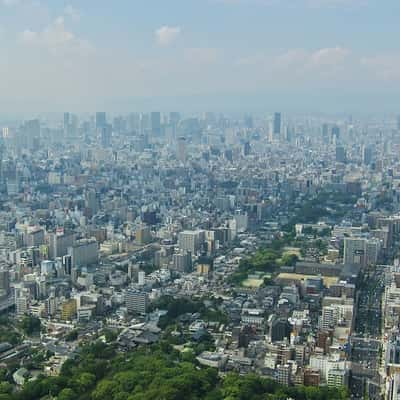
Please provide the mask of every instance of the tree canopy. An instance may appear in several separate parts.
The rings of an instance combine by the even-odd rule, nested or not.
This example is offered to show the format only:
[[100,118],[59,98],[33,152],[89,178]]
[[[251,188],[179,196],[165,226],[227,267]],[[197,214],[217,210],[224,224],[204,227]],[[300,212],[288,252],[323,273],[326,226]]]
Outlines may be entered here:
[[128,353],[120,354],[116,353],[113,347],[100,342],[96,342],[80,349],[79,355],[74,359],[70,359],[64,364],[60,375],[56,377],[48,377],[40,376],[37,380],[27,383],[21,391],[12,393],[9,386],[5,384],[0,385],[2,398],[10,400],[38,400],[44,398],[55,398],[59,400],[201,400],[278,400],[290,398],[297,400],[343,400],[348,398],[346,390],[342,388],[285,387],[271,380],[260,377],[254,374],[243,376],[230,372],[224,377],[220,377],[216,369],[200,367],[193,358],[188,358],[163,342],[154,346],[140,348]]

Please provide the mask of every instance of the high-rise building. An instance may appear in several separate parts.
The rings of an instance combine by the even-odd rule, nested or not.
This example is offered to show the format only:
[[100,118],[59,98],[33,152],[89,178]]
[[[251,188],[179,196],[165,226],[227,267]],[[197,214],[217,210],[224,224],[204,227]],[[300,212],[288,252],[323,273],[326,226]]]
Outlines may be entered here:
[[281,113],[277,112],[274,115],[273,129],[273,133],[275,137],[280,135],[281,133]]
[[9,275],[9,271],[5,269],[0,269],[0,297],[2,297],[7,296],[10,292],[10,286]]
[[103,126],[98,128],[100,132],[101,145],[107,148],[111,146],[112,134],[112,125],[107,123]]
[[362,266],[373,265],[377,263],[381,248],[381,243],[378,239],[374,238],[367,239],[363,238],[355,238],[351,237],[344,239],[344,263],[358,265]]
[[20,287],[15,289],[15,296],[16,314],[19,316],[23,316],[21,315],[27,314],[29,309],[30,293],[29,289]]
[[160,112],[151,112],[151,131],[153,136],[161,136],[161,116]]
[[64,128],[64,135],[67,135],[69,131],[69,127],[71,122],[70,119],[70,114],[69,112],[65,112],[64,115],[63,130]]
[[279,341],[283,340],[289,336],[289,325],[287,319],[283,318],[279,318],[277,315],[273,314],[269,316],[268,322],[269,338],[271,342]]
[[323,330],[327,330],[334,327],[337,323],[338,319],[338,312],[336,307],[332,306],[324,306],[322,310],[321,327]]
[[365,165],[369,165],[373,162],[374,152],[374,147],[371,145],[364,145],[362,149],[362,156],[363,162]]
[[80,267],[95,264],[98,262],[98,245],[97,241],[93,238],[94,239],[82,239],[77,242],[72,246],[68,248],[68,254],[71,255],[72,261],[72,267]]
[[73,319],[76,315],[77,311],[77,300],[75,299],[69,299],[62,304],[61,309],[61,319],[65,321],[69,321]]
[[350,237],[352,238],[344,238],[344,264],[365,265],[366,247],[366,240],[363,238],[356,238]]
[[170,112],[169,119],[169,123],[175,126],[177,126],[180,120],[180,113],[178,112]]
[[140,286],[144,286],[145,284],[145,279],[146,275],[145,271],[143,271],[139,270],[138,273],[138,285]]
[[96,129],[100,129],[106,126],[107,122],[106,117],[106,113],[104,112],[96,112],[96,118],[95,122],[96,124]]
[[40,140],[41,129],[40,126],[40,120],[38,119],[33,119],[35,120],[30,120],[25,122],[24,127],[24,134],[26,138],[26,142],[29,149],[33,150],[37,150],[39,148]]
[[336,162],[345,163],[346,161],[346,151],[344,147],[342,146],[336,146]]
[[243,146],[243,155],[246,156],[250,155],[251,151],[250,141],[246,141]]
[[339,387],[347,385],[348,378],[348,374],[346,370],[344,369],[339,369],[333,368],[328,371],[328,376],[327,385],[330,387]]
[[134,313],[145,314],[147,310],[148,302],[148,296],[146,292],[140,290],[132,289],[128,289],[125,294],[125,302],[128,313]]
[[92,216],[96,214],[99,210],[99,201],[97,193],[95,189],[88,189],[85,194],[85,205],[90,211]]
[[71,232],[69,233],[61,233],[58,232],[54,233],[50,233],[48,238],[49,242],[49,258],[54,259],[57,257],[62,257],[68,253],[68,247],[72,246],[75,240],[75,234]]
[[151,233],[150,227],[146,225],[143,225],[137,229],[135,234],[136,242],[142,245],[147,244],[151,241],[152,238]]
[[186,138],[184,137],[179,137],[177,141],[177,158],[180,162],[185,163],[186,159]]
[[250,129],[252,129],[254,126],[253,119],[251,115],[245,115],[244,120],[244,124],[245,128]]
[[184,251],[189,252],[194,256],[199,251],[204,240],[205,233],[201,230],[197,230],[195,231],[184,231],[179,233],[178,238],[178,245],[180,250]]
[[332,127],[331,134],[331,143],[336,144],[339,142],[340,136],[340,128],[336,125]]
[[325,122],[322,126],[322,139],[324,144],[328,144],[329,142],[329,125],[326,123]]
[[64,273],[69,276],[72,274],[72,259],[71,255],[66,255],[62,257],[62,264],[64,269]]
[[280,384],[288,386],[290,384],[291,380],[291,366],[288,364],[284,364],[286,365],[278,365],[277,368],[277,382]]
[[173,254],[173,266],[174,270],[185,273],[191,272],[192,268],[192,257],[190,252],[182,252],[178,253]]

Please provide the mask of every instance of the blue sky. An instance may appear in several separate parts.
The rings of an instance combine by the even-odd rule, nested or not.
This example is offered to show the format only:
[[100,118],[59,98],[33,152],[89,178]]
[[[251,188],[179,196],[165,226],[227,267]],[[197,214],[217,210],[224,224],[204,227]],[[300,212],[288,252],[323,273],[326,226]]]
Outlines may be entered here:
[[152,108],[167,110],[171,108],[241,108],[245,111],[262,107],[296,110],[334,111],[359,110],[394,111],[398,105],[400,84],[400,2],[396,0],[100,0],[61,1],[54,0],[0,0],[0,43],[3,50],[0,66],[0,108],[6,111],[60,111],[67,109],[78,111],[90,111],[101,108],[126,110]]

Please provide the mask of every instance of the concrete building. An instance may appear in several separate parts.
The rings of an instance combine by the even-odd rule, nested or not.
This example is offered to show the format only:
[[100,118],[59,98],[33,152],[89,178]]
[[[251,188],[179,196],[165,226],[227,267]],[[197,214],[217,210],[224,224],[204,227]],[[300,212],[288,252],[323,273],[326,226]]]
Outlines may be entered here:
[[97,241],[94,239],[82,239],[74,244],[74,245],[68,248],[68,253],[71,257],[72,261],[72,266],[76,268],[77,267],[92,265],[97,263],[99,254],[98,245]]
[[148,302],[148,296],[146,292],[141,291],[133,289],[128,289],[125,294],[125,302],[127,309],[129,313],[134,313],[145,314],[147,310]]

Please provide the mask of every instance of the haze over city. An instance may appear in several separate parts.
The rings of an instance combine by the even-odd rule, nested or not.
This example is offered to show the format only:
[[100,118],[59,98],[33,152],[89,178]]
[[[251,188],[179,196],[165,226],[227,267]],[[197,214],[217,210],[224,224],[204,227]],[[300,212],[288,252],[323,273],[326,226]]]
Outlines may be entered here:
[[171,106],[189,111],[208,109],[236,111],[245,106],[248,111],[279,108],[290,111],[357,112],[394,112],[400,86],[400,57],[398,40],[400,29],[397,18],[400,8],[399,1],[355,0],[206,0],[136,1],[120,0],[114,3],[106,0],[70,1],[3,0],[0,4],[0,42],[3,54],[0,69],[0,103],[2,112],[61,111],[66,108],[79,112],[104,108],[111,111],[130,111],[131,107],[143,110],[154,108],[166,110]]
[[354,0],[0,0],[0,363],[0,400],[400,400],[400,44],[400,1]]

